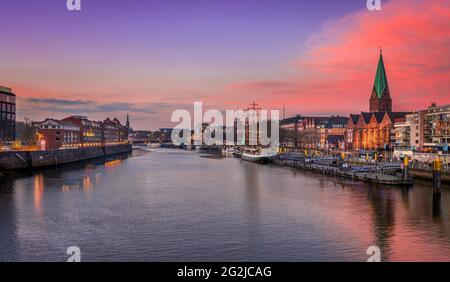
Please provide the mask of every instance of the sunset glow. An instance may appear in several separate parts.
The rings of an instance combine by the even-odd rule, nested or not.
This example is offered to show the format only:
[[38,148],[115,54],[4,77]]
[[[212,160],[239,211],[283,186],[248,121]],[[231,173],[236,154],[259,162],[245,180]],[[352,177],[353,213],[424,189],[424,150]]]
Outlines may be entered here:
[[450,69],[448,54],[450,50],[450,2],[441,0],[423,1],[385,0],[381,11],[367,11],[365,1],[357,0],[312,4],[307,1],[285,1],[287,5],[278,5],[272,0],[252,1],[197,1],[195,5],[184,1],[131,1],[109,1],[107,6],[101,1],[86,1],[82,11],[74,13],[66,10],[64,1],[52,0],[34,1],[23,6],[20,1],[7,0],[2,2],[3,15],[0,19],[0,33],[9,44],[1,44],[2,66],[0,70],[0,85],[11,86],[18,97],[18,121],[28,116],[37,121],[48,117],[61,118],[71,114],[85,114],[97,120],[113,114],[123,120],[129,111],[135,129],[153,129],[165,126],[174,126],[169,119],[174,109],[191,108],[194,101],[201,101],[208,107],[226,109],[243,107],[255,100],[266,108],[279,109],[286,105],[287,115],[302,114],[314,115],[358,113],[366,109],[373,82],[380,47],[382,47],[395,111],[425,109],[432,101],[440,104],[449,103]]

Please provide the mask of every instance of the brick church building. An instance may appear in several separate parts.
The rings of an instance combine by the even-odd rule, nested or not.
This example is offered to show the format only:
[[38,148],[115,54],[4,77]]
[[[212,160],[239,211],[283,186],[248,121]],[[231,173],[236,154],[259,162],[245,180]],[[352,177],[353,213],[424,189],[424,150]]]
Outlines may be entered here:
[[345,140],[346,146],[348,150],[380,150],[390,148],[395,142],[395,132],[394,127],[395,121],[403,121],[407,112],[393,112],[392,101],[382,54],[380,50],[380,54],[375,79],[369,102],[369,112],[362,112],[359,114],[351,114],[348,120]]

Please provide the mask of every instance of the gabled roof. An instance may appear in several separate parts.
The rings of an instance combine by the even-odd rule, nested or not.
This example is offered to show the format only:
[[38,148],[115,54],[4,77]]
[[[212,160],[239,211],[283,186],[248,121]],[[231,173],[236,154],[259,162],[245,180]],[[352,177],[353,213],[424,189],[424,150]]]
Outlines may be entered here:
[[369,123],[371,118],[373,114],[372,112],[362,112],[361,114],[366,124],[368,124]]
[[62,125],[74,127],[80,128],[79,127],[71,122],[62,120],[53,119],[51,118],[47,118],[42,122],[36,124],[53,124],[51,123]]
[[356,114],[350,114],[350,119],[354,125],[356,125],[359,119],[360,115]]
[[375,112],[373,115],[375,116],[377,123],[381,123],[384,117],[386,112]]

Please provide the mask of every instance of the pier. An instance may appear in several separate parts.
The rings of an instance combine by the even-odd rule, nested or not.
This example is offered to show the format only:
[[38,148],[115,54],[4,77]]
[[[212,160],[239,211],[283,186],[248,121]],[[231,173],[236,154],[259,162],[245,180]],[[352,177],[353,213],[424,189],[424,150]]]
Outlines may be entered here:
[[340,177],[372,183],[387,185],[395,185],[410,186],[414,183],[412,178],[408,175],[404,175],[397,172],[402,168],[399,166],[394,166],[390,165],[384,166],[373,166],[365,167],[363,166],[350,168],[345,162],[342,166],[335,166],[328,164],[321,159],[310,159],[297,155],[288,155],[280,155],[272,160],[276,165],[291,167],[297,169],[301,169],[339,177]]

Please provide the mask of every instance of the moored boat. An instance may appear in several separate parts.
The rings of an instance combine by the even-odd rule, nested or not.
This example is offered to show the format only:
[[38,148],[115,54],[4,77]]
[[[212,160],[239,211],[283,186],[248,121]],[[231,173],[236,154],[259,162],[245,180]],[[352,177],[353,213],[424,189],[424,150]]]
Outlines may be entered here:
[[225,149],[225,146],[222,150],[222,155],[224,156],[231,157],[233,156],[235,151],[233,147],[226,147]]
[[242,159],[247,161],[259,163],[266,163],[271,161],[277,154],[277,153],[268,149],[263,149],[251,148],[249,149],[245,149],[243,153],[242,154]]

